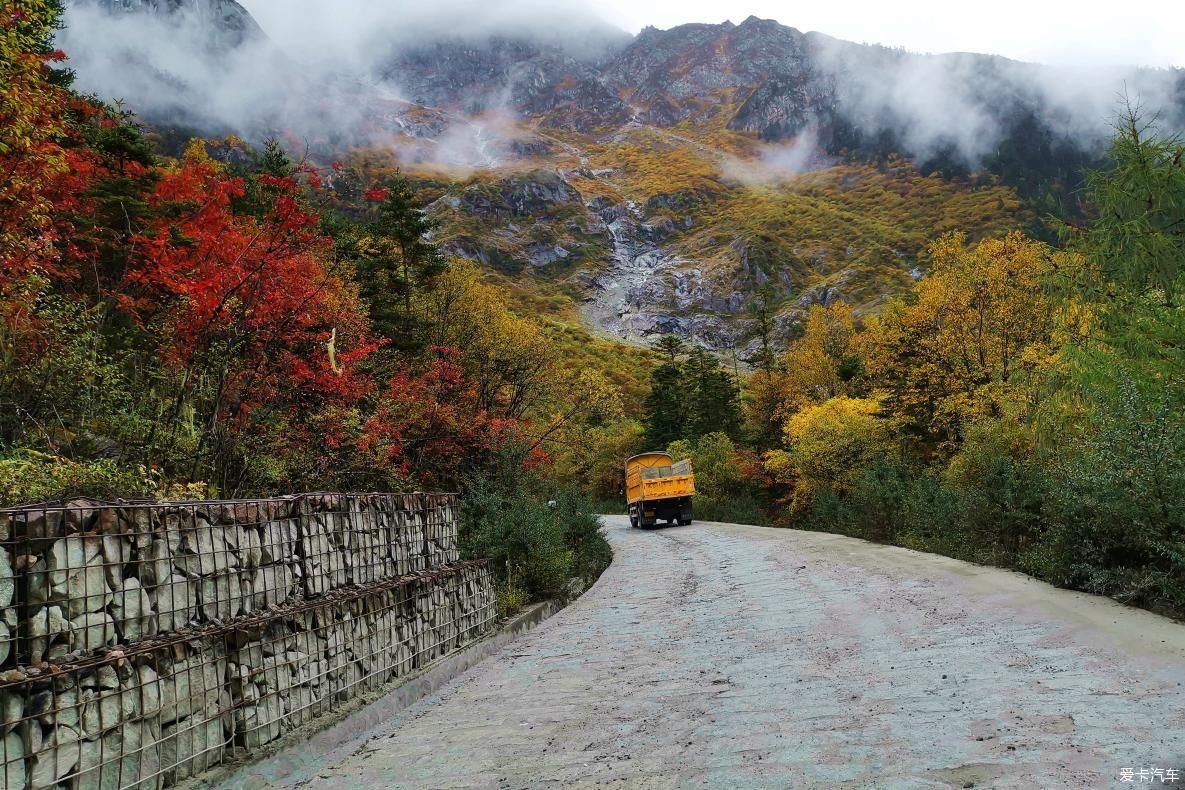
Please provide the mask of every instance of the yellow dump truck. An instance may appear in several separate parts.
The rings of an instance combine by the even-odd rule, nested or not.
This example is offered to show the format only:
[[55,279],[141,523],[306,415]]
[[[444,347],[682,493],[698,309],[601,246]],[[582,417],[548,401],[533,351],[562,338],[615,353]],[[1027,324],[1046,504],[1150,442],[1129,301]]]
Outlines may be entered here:
[[672,524],[688,525],[693,519],[692,499],[695,494],[695,480],[690,458],[676,463],[669,453],[651,452],[631,457],[626,463],[626,493],[631,525],[635,527],[654,527],[661,518]]

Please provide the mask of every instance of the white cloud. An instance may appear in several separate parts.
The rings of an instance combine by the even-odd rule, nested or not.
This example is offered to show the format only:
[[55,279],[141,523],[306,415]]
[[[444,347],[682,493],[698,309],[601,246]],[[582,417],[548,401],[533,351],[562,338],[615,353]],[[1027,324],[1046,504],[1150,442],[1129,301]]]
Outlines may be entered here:
[[[510,33],[543,36],[570,48],[602,45],[614,30],[596,19],[586,0],[332,0],[241,0],[267,34],[268,41],[213,55],[198,20],[134,15],[117,21],[86,6],[71,6],[61,42],[78,73],[80,87],[109,99],[126,98],[134,110],[248,134],[282,130],[329,148],[368,134],[376,144],[392,140],[387,116],[397,115],[398,74],[385,74],[392,50],[400,45],[430,43],[436,38]],[[1006,93],[1018,90],[1038,101],[1054,131],[1087,142],[1099,138],[1125,84],[1152,111],[1174,105],[1164,73],[1149,73],[1132,82],[1112,62],[1123,53],[1136,54],[1135,25],[1127,16],[1109,28],[1105,20],[1068,18],[1064,27],[1053,25],[1049,4],[1035,4],[1028,16],[1019,13],[1017,0],[1000,0],[983,19],[920,0],[901,0],[890,7],[882,3],[862,14],[854,5],[815,4],[794,9],[797,20],[772,0],[748,0],[752,8],[705,0],[640,0],[631,4],[610,0],[599,11],[617,24],[636,27],[634,18],[650,19],[662,26],[696,18],[718,22],[727,13],[739,23],[750,10],[804,30],[817,28],[839,38],[885,42],[915,50],[985,50],[1060,62],[1072,59],[1088,68],[1034,69],[1024,64],[995,62],[1004,80],[983,78],[980,59],[949,57],[902,57],[899,51],[874,50],[849,60],[840,44],[820,65],[837,73],[841,103],[866,130],[892,127],[908,152],[921,156],[951,147],[973,163],[993,150],[999,138],[999,110],[1008,104]],[[485,136],[463,122],[434,145],[448,160],[479,161],[485,154]],[[776,173],[811,167],[810,146],[802,139],[792,146],[768,152],[762,163]],[[1168,24],[1179,10],[1170,10],[1160,25],[1145,19],[1153,46],[1142,48],[1152,59],[1157,41],[1167,41],[1185,26]],[[1014,20],[1006,31],[995,18]]]
[[615,31],[582,0],[404,0],[240,0],[267,32],[284,50],[301,59],[326,59],[348,64],[370,64],[393,44],[415,43],[444,36],[461,37],[515,33],[542,36],[569,47],[594,46]]

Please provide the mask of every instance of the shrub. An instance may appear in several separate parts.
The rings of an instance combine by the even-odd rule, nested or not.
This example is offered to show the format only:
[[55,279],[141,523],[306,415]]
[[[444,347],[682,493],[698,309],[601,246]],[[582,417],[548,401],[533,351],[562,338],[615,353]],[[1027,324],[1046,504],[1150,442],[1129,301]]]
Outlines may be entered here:
[[727,496],[697,496],[694,502],[695,519],[706,521],[763,526],[768,526],[771,522],[764,500],[755,492],[742,488]]
[[936,552],[963,559],[974,560],[979,553],[970,536],[975,531],[974,523],[978,516],[978,504],[973,493],[966,489],[948,484],[939,479],[923,475],[914,479],[903,505],[902,519],[905,525],[899,541],[902,545],[916,550]]
[[848,534],[880,542],[896,542],[905,528],[905,504],[911,493],[912,476],[906,468],[894,464],[882,462],[872,466],[857,480],[844,504],[844,517]]
[[470,481],[461,503],[459,529],[464,556],[490,558],[500,587],[511,600],[515,586],[522,589],[532,600],[567,597],[569,580],[578,576],[586,586],[591,585],[610,563],[612,554],[589,500],[571,489],[548,486],[536,470],[527,468],[524,462],[528,455],[525,447],[514,444],[502,449],[486,473]]
[[814,492],[827,488],[840,494],[849,491],[865,470],[893,454],[895,450],[892,422],[879,416],[881,404],[873,399],[855,399],[841,396],[802,410],[787,421],[785,432],[789,448],[789,461],[798,474],[796,502],[803,502]]
[[156,495],[159,482],[143,470],[133,471],[119,466],[115,461],[107,459],[78,462],[62,457],[26,450],[0,458],[0,506],[12,506],[82,496],[109,499]]
[[1185,423],[1167,399],[1147,396],[1131,384],[1121,384],[1114,393],[1096,394],[1098,408],[1095,429],[1069,444],[1051,471],[1047,550],[1028,557],[1029,566],[1040,568],[1050,581],[1078,586],[1090,592],[1111,595],[1127,602],[1178,609],[1185,608]]
[[677,461],[687,457],[692,458],[697,494],[694,503],[695,517],[700,520],[759,525],[766,525],[770,522],[760,478],[760,466],[756,459],[737,446],[729,436],[719,431],[703,435],[696,441],[681,440],[671,444],[668,451]]

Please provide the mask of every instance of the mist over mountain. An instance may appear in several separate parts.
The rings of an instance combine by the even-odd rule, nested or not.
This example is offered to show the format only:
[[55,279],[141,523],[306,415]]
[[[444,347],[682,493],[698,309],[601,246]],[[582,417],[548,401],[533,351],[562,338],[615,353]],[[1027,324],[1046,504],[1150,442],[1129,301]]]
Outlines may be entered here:
[[1116,111],[1129,100],[1167,131],[1185,128],[1185,72],[1178,70],[1050,67],[970,53],[926,55],[844,41],[753,17],[738,24],[689,24],[628,35],[601,22],[587,7],[521,0],[497,5],[461,0],[433,4],[253,0],[245,6],[229,0],[74,0],[60,38],[83,90],[124,102],[149,125],[203,135],[235,134],[253,142],[279,137],[294,154],[324,163],[363,148],[427,183],[445,252],[479,262],[510,282],[575,300],[586,323],[630,341],[672,331],[714,348],[751,344],[755,295],[774,304],[779,332],[788,337],[810,305],[842,299],[871,311],[924,272],[926,244],[945,229],[960,228],[978,236],[1020,225],[1038,231],[1041,215],[1074,215],[1083,168],[1099,162]]
[[755,18],[719,25],[690,24],[664,31],[648,27],[634,38],[605,24],[581,7],[523,2],[493,6],[460,0],[426,9],[408,4],[257,3],[275,30],[266,30],[235,0],[77,0],[69,6],[62,44],[71,55],[82,86],[104,97],[123,99],[152,121],[178,116],[207,132],[228,129],[253,137],[281,130],[312,141],[375,142],[389,134],[433,137],[449,124],[409,124],[393,100],[467,115],[498,109],[553,128],[608,129],[631,120],[662,127],[702,122],[726,107],[733,112],[728,126],[775,141],[809,134],[823,152],[877,155],[893,150],[950,167],[991,167],[999,149],[1033,145],[1049,161],[1059,147],[1095,151],[1121,96],[1130,96],[1174,128],[1185,122],[1185,81],[1180,70],[1052,68],[973,54],[918,55],[884,47],[854,44]]

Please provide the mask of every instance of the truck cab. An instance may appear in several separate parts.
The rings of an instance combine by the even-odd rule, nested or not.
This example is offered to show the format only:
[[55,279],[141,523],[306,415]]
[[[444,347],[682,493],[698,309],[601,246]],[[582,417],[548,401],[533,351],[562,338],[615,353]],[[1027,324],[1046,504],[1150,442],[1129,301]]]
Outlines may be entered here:
[[675,462],[670,454],[662,452],[649,452],[632,457],[626,461],[626,495],[631,525],[635,527],[654,527],[662,519],[671,524],[688,525],[693,521],[692,499],[695,495],[695,479],[690,458]]

